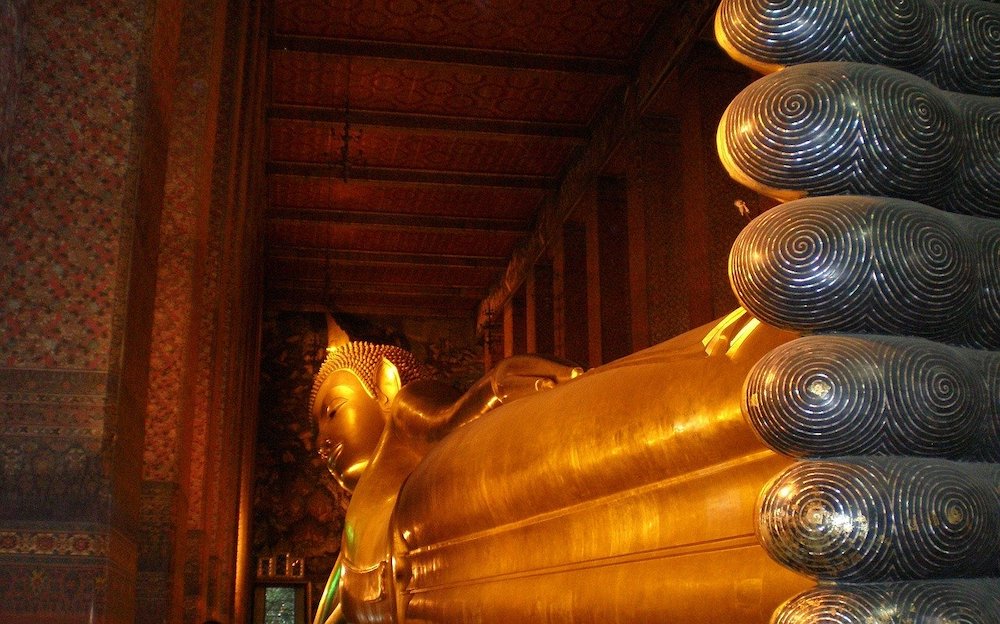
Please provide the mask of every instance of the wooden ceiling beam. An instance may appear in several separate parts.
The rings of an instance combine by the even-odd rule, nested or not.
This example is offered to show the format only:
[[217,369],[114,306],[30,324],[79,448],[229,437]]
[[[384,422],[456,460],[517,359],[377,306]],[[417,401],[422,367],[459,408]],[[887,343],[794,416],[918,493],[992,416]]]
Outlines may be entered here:
[[628,76],[631,68],[626,60],[609,58],[561,55],[552,55],[501,50],[478,49],[382,41],[368,41],[315,36],[272,34],[269,39],[269,49],[355,57],[441,63],[503,68],[513,70],[535,70],[617,76]]
[[480,231],[501,236],[513,234],[522,235],[530,231],[530,224],[524,221],[509,219],[496,219],[370,212],[304,208],[278,207],[270,207],[264,216],[268,220],[310,221],[348,225],[363,226],[382,229],[432,232],[446,230],[453,230],[466,233]]
[[[350,179],[485,187],[544,189],[554,189],[558,182],[553,178],[544,176],[476,173],[389,168],[364,166],[351,170]],[[327,164],[269,161],[265,168],[267,174],[330,178],[340,176],[339,167]]]
[[461,306],[430,308],[426,308],[394,303],[382,303],[377,305],[361,303],[337,303],[332,310],[325,301],[304,299],[295,293],[268,292],[265,305],[270,310],[281,310],[300,311],[304,310],[323,311],[361,316],[416,318],[423,319],[457,319],[468,320],[474,317],[475,313],[474,307],[467,309]]
[[474,267],[502,269],[506,266],[507,258],[465,255],[447,255],[412,253],[362,251],[354,250],[336,250],[319,247],[285,246],[270,246],[265,249],[265,258],[273,260],[300,260],[329,262],[335,265],[371,265],[382,266],[387,265],[449,267]]
[[406,304],[400,304],[396,305],[385,303],[377,305],[368,305],[345,303],[337,303],[334,310],[335,313],[352,314],[359,316],[397,317],[405,318],[458,319],[468,320],[476,315],[474,306],[470,309],[460,306],[437,308],[416,307]]
[[[407,129],[412,129],[461,134],[468,133],[478,133],[496,136],[502,135],[546,137],[570,140],[578,144],[584,144],[590,136],[588,126],[577,124],[451,116],[389,111],[353,110],[349,111],[351,123],[358,126],[376,126]],[[345,123],[347,115],[342,108],[330,108],[285,104],[270,104],[267,110],[268,118],[278,120]]]
[[279,304],[292,305],[298,309],[308,306],[321,306],[336,312],[343,312],[364,315],[402,315],[412,317],[446,317],[474,319],[478,297],[451,297],[439,295],[423,296],[408,294],[375,293],[335,294],[332,300],[329,294],[319,289],[315,289],[274,286],[265,288],[266,300]]
[[472,304],[478,303],[485,289],[460,286],[446,286],[408,283],[333,281],[327,285],[323,278],[287,278],[279,280],[269,279],[267,288],[279,290],[291,290],[316,294],[331,293],[335,296],[340,295],[355,295],[362,297],[391,295],[396,296],[411,296],[415,298],[442,298],[468,300]]

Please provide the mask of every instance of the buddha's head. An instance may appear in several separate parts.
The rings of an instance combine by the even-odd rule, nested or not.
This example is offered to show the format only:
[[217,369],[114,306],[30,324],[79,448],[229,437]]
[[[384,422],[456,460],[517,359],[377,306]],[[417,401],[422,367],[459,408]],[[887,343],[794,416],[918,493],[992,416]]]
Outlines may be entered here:
[[326,462],[330,472],[339,485],[350,492],[370,462],[389,417],[389,407],[394,396],[403,385],[423,376],[419,365],[411,353],[395,346],[373,344],[365,342],[352,342],[331,350],[314,381],[311,403],[311,415],[316,428],[318,453]]

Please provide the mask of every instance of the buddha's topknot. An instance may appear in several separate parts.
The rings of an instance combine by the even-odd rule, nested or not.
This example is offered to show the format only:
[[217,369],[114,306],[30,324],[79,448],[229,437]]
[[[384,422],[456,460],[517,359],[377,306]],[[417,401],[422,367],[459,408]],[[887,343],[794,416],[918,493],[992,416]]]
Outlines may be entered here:
[[376,375],[383,358],[388,359],[397,369],[400,375],[401,383],[405,385],[414,380],[428,377],[427,373],[410,352],[399,347],[358,341],[330,350],[314,380],[310,398],[310,407],[314,405],[320,388],[327,377],[335,370],[347,369],[352,371],[358,376],[369,392],[374,394],[376,383]]

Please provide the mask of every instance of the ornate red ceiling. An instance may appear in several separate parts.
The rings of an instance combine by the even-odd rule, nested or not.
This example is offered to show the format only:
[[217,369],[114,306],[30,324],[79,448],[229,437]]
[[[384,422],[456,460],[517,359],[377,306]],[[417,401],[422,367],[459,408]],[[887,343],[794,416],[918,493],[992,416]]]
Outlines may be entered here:
[[[295,306],[323,304],[358,313],[473,317],[477,303],[501,277],[515,247],[529,235],[538,209],[553,199],[567,170],[579,159],[603,110],[620,98],[637,73],[642,49],[669,18],[674,3],[650,0],[273,0],[268,50],[266,285],[270,301]],[[340,162],[345,122],[350,123],[352,165],[345,181]]]
[[421,45],[425,46],[514,51],[550,55],[629,59],[664,3],[656,0],[375,0],[274,0],[273,30],[276,34],[308,36]]
[[[465,171],[473,173],[513,174],[553,178],[570,155],[574,146],[573,142],[557,138],[448,134],[418,129],[358,125],[353,128],[360,133],[354,147],[362,153],[364,165],[371,167],[416,170],[455,171],[459,165]],[[274,119],[269,128],[269,152],[271,161],[319,164],[329,163],[340,155],[342,125],[325,122]]]
[[350,105],[357,111],[396,112],[418,115],[440,115],[454,117],[557,122],[586,124],[611,88],[623,82],[620,77],[535,69],[512,71],[508,68],[385,58],[378,59],[353,57],[350,61],[321,53],[274,49],[271,53],[271,97],[274,104],[343,108],[349,85]]

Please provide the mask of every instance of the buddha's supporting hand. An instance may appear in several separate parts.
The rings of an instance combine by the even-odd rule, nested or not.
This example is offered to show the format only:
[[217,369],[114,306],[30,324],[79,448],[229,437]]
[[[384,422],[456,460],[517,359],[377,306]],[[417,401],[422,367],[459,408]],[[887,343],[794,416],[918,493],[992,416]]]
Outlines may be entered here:
[[499,403],[505,403],[520,397],[527,396],[539,391],[551,388],[558,384],[566,382],[583,374],[583,369],[568,362],[554,358],[536,355],[519,355],[502,360],[488,375],[493,393]]

